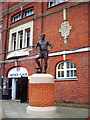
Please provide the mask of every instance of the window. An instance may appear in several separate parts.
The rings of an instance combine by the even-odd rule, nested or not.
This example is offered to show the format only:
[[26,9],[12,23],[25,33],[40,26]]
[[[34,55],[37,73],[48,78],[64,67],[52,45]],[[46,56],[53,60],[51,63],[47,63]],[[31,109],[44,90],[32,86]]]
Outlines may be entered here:
[[29,47],[30,45],[30,29],[26,30],[26,47]]
[[[16,50],[21,50],[21,51],[28,48],[25,48],[33,45],[33,21],[30,21],[30,22],[20,25],[11,29],[10,28],[9,42],[9,51]],[[30,48],[29,50],[31,50]]]
[[14,15],[12,19],[12,22],[15,22],[21,19],[21,14],[19,13],[15,15]]
[[27,17],[34,14],[34,8],[30,8],[24,11],[24,17]]
[[12,34],[12,50],[15,50],[16,48],[16,33]]
[[2,21],[0,21],[0,28],[2,28]]
[[13,23],[22,19],[23,18],[25,18],[34,14],[34,7],[31,7],[31,8],[24,10],[23,11],[16,14],[12,16],[12,21],[11,19],[12,23]]
[[64,61],[66,62],[62,62],[57,65],[56,72],[56,78],[59,79],[60,77],[61,81],[63,79],[72,78],[76,78],[76,64],[72,61]]
[[50,0],[49,4],[47,5],[50,7],[57,5],[61,3],[65,2],[65,0]]
[[19,42],[19,48],[22,48],[23,42],[23,31],[22,31],[20,32],[19,33],[19,40],[20,44]]

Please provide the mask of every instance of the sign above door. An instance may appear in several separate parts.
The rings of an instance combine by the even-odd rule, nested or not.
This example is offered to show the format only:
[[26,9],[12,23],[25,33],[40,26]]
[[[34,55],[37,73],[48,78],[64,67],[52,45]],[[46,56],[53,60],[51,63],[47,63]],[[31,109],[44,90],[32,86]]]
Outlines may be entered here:
[[27,72],[26,68],[22,67],[14,67],[16,68],[12,68],[8,73],[8,77],[10,78],[14,78],[27,77],[28,75],[28,70]]

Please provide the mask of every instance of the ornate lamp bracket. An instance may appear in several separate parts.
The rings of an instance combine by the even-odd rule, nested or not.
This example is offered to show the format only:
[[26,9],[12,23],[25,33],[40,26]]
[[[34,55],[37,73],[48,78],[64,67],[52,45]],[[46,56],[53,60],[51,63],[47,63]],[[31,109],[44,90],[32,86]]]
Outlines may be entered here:
[[67,20],[64,20],[61,24],[61,29],[60,27],[59,32],[61,32],[61,36],[63,37],[64,43],[67,43],[68,37],[70,34],[70,30],[72,29],[72,25],[71,27],[69,23]]

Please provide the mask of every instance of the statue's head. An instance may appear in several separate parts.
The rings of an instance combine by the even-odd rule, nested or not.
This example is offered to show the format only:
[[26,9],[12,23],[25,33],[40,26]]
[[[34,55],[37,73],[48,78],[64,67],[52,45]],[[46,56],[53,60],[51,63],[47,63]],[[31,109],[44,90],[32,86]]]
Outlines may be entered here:
[[43,39],[45,38],[45,34],[43,32],[41,35],[42,40]]

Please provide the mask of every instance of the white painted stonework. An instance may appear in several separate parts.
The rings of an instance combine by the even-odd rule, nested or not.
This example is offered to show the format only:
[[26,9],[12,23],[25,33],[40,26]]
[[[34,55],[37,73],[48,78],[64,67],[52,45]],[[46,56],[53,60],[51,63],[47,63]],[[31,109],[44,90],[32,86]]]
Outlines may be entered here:
[[66,20],[66,9],[63,9],[63,20]]
[[61,36],[63,37],[65,43],[66,40],[67,41],[69,34],[70,36],[70,30],[72,29],[72,25],[71,27],[69,23],[67,20],[64,20],[61,25],[61,29],[60,27],[59,32],[61,32]]
[[13,52],[7,55],[7,59],[14,57],[24,56],[28,56],[29,54],[29,52],[27,51],[21,51],[23,52],[19,51],[14,51],[16,52]]
[[30,21],[30,22],[20,25],[14,28],[10,29],[10,33],[9,37],[10,35],[9,42],[9,48],[8,48],[10,52],[12,49],[12,36],[15,32],[17,37],[16,42],[16,50],[19,49],[18,46],[20,43],[19,42],[19,38],[18,40],[19,36],[19,32],[22,31],[23,31],[23,43],[22,44],[23,48],[26,47],[26,43],[25,39],[26,35],[24,34],[26,34],[26,30],[29,29],[30,29],[30,46],[34,45],[33,44],[33,21]]
[[85,47],[87,48],[81,48],[72,50],[62,51],[53,53],[49,53],[49,56],[54,56],[63,55],[66,54],[64,55],[77,53],[83,52],[87,52],[90,51],[90,47]]
[[29,82],[30,83],[54,83],[54,77],[50,74],[34,74],[30,76],[28,76]]
[[12,100],[15,100],[16,98],[16,82],[14,78],[12,80],[12,93],[11,97],[12,95]]
[[30,116],[30,113],[32,115],[36,115],[34,114],[39,115],[41,115],[43,118],[43,115],[46,115],[55,114],[56,110],[56,107],[55,106],[47,107],[38,107],[28,106],[27,108],[27,112]]

